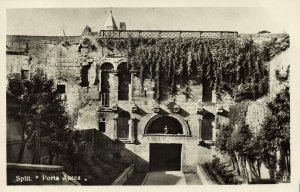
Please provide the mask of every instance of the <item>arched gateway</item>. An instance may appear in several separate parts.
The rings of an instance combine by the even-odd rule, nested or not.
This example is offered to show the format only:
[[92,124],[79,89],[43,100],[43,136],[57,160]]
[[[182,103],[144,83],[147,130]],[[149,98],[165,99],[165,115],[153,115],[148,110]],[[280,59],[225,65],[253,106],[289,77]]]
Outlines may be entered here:
[[[181,161],[182,143],[178,142],[177,144],[173,139],[172,143],[168,142],[151,142],[149,146],[149,167],[150,171],[170,171],[181,170]],[[148,122],[145,127],[144,134],[149,136],[153,135],[155,137],[156,135],[161,136],[170,141],[167,137],[174,137],[189,136],[190,134],[189,128],[187,123],[181,116],[174,114],[170,114],[166,115],[156,115],[150,118]]]
[[145,127],[144,134],[175,134],[186,135],[190,135],[190,133],[188,125],[184,119],[180,116],[175,114],[170,114],[166,115],[156,115],[150,118],[148,122]]

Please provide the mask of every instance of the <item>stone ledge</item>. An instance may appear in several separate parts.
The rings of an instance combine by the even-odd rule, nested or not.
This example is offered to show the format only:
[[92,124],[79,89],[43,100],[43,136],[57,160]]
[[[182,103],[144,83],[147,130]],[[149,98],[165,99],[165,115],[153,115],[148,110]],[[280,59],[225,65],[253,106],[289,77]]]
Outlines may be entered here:
[[7,163],[7,169],[14,169],[25,170],[46,171],[55,172],[59,171],[63,171],[64,169],[64,167],[63,166],[49,165],[30,164],[25,164],[11,163]]
[[192,137],[192,135],[188,135],[176,134],[144,134],[141,136],[146,137],[153,137],[151,136],[156,137],[160,137],[158,136],[165,137]]
[[127,179],[131,177],[134,172],[134,164],[132,164],[124,170],[111,184],[112,185],[123,185],[127,180]]
[[203,169],[201,165],[199,164],[197,164],[197,174],[201,181],[202,181],[203,185],[215,185],[216,183],[209,178],[209,177]]

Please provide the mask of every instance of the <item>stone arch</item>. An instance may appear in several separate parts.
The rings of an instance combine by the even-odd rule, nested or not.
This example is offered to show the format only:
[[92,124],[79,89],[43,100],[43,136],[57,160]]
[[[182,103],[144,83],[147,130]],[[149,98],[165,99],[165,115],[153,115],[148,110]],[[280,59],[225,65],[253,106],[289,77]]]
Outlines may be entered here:
[[122,63],[127,63],[127,61],[128,63],[127,58],[123,58],[119,60],[116,62],[116,69],[118,69],[119,65],[124,64]]
[[113,70],[114,68],[113,64],[108,62],[105,62],[100,65],[100,70]]
[[98,93],[100,94],[99,96],[101,104],[101,106],[103,106],[108,107],[110,103],[110,99],[111,85],[110,81],[111,77],[110,72],[114,70],[113,64],[108,62],[105,62],[100,65],[100,69],[98,73],[99,75],[100,84],[99,87],[100,92]]
[[103,63],[102,65],[101,63],[100,70],[101,74],[100,74],[101,90],[102,93],[110,93],[110,88],[109,77],[110,79],[109,71],[112,71],[113,69],[113,65],[110,63]]
[[127,67],[127,63],[123,62],[124,63],[120,63],[117,68],[118,72],[118,79],[119,83],[118,90],[118,100],[129,100],[129,87],[131,83],[131,75]]
[[[149,119],[146,125],[144,130],[144,134],[149,134],[153,133],[153,130],[151,130],[153,125],[159,124],[158,121],[160,120],[164,120],[161,118],[165,118],[165,123],[167,124],[174,125],[178,126],[180,130],[175,131],[174,129],[170,132],[167,134],[175,134],[190,135],[190,132],[189,127],[186,121],[180,116],[176,114],[169,114],[167,115],[155,115]],[[161,127],[160,129],[162,129]],[[170,129],[169,127],[168,129]],[[162,133],[164,133],[163,131]],[[171,122],[173,123],[170,123]]]

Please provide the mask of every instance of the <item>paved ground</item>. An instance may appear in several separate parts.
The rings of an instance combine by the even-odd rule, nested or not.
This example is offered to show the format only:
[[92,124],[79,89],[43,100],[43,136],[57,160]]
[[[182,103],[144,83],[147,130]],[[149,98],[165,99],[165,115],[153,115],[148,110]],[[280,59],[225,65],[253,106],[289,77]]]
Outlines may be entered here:
[[200,180],[196,174],[185,174],[180,171],[158,171],[156,172],[149,172],[147,176],[146,177],[144,185],[197,185],[202,184]]
[[147,173],[137,173],[135,172],[124,184],[125,185],[142,185],[142,183]]
[[193,173],[184,173],[185,178],[187,185],[201,185],[203,184],[197,174]]

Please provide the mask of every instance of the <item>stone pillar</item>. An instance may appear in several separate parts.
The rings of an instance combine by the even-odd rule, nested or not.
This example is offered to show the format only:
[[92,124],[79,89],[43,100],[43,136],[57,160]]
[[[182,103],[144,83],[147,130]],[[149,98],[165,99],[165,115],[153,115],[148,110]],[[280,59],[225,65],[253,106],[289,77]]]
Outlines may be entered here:
[[202,141],[202,125],[203,117],[201,114],[198,119],[199,123],[199,141]]
[[136,139],[135,136],[134,132],[135,134],[135,129],[136,121],[137,119],[135,115],[132,115],[130,127],[129,134],[129,138],[132,143],[134,143]]
[[212,90],[212,103],[216,103],[217,102],[217,98],[216,91],[214,90]]
[[117,104],[118,98],[118,77],[116,73],[114,72],[110,73],[109,74],[110,89],[109,94],[110,94],[109,96],[110,104],[109,102],[110,106],[111,106],[115,104]]
[[119,84],[119,78],[117,72],[114,72],[114,78],[113,76],[114,84],[114,88],[113,86],[114,94],[114,101],[116,104],[118,100],[118,96]]
[[132,119],[130,119],[129,127],[129,131],[128,140],[130,140],[130,142],[133,142],[134,139],[133,138],[134,122],[134,120]]
[[212,135],[212,139],[214,143],[216,140],[216,126],[217,116],[214,121],[212,127],[213,125]]
[[101,83],[102,70],[99,70],[98,76],[99,82],[98,86],[99,94],[101,91],[101,85],[102,81]]
[[117,120],[118,122],[118,114],[115,114],[113,118],[114,122],[113,120],[114,124],[113,122],[113,132],[114,130],[113,135],[114,133],[113,138],[116,139],[117,139],[117,134],[118,124]]
[[129,87],[129,101],[132,101],[133,95],[133,89],[134,79],[134,75],[135,74],[131,73],[131,81]]

